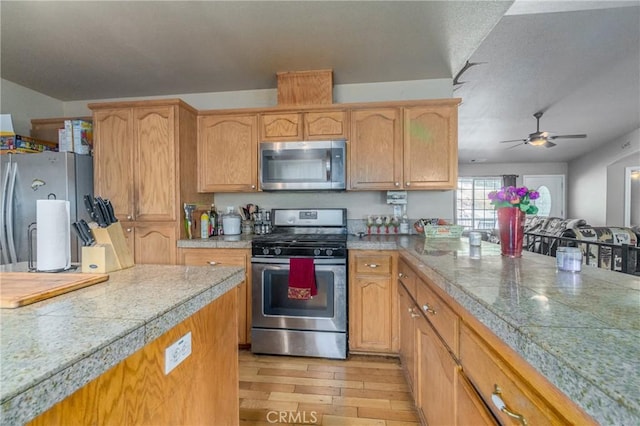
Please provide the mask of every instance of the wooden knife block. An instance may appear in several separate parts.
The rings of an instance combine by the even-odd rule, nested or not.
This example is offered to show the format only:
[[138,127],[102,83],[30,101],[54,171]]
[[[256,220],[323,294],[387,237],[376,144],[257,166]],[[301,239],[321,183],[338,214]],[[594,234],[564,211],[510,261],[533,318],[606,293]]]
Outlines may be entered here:
[[83,247],[82,254],[82,272],[97,272],[106,273],[116,270],[125,269],[134,266],[133,257],[129,250],[120,222],[116,222],[105,228],[93,228],[92,231],[97,244],[90,247]]

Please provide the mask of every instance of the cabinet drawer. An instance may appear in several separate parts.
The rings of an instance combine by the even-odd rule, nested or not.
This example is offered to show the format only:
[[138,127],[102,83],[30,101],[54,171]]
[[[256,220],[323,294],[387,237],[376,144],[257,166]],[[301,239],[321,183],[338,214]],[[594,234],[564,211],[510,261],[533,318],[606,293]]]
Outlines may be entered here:
[[417,291],[416,287],[417,285],[417,277],[415,272],[409,267],[407,263],[400,259],[398,266],[398,279],[405,287],[412,298],[416,299],[416,295]]
[[391,274],[392,257],[388,255],[358,255],[355,260],[355,270],[356,274]]
[[428,283],[421,279],[417,281],[417,301],[419,307],[433,325],[440,336],[457,358],[459,351],[458,341],[459,319],[457,315],[430,289]]
[[208,265],[231,266],[245,266],[245,254],[229,254],[228,250],[221,251],[206,249],[182,249],[182,264],[190,266],[203,266]]
[[569,424],[570,422],[558,413],[527,384],[521,379],[501,360],[496,352],[490,348],[472,331],[463,325],[460,334],[460,358],[465,375],[469,378],[482,398],[502,424],[519,424],[514,418],[497,408],[498,398],[503,402],[509,412],[522,416],[529,425],[546,425]]

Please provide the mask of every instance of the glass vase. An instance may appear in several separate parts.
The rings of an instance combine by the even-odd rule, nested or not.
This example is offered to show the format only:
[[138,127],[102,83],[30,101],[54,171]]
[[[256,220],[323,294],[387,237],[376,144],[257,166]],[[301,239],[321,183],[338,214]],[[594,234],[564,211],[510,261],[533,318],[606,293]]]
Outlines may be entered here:
[[517,207],[502,207],[497,210],[498,220],[498,224],[500,236],[501,254],[506,257],[515,258],[522,256],[522,251],[524,231],[525,213]]

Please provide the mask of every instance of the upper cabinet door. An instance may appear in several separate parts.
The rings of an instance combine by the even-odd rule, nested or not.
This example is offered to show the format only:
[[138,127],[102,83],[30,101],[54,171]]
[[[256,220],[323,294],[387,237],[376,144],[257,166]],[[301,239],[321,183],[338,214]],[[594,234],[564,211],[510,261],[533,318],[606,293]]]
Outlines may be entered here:
[[349,165],[350,189],[375,190],[401,189],[402,185],[402,153],[401,112],[400,108],[377,108],[377,109],[351,110],[351,137],[349,143]]
[[94,195],[109,199],[113,205],[116,216],[120,220],[133,220],[135,216],[133,178],[134,139],[133,134],[133,113],[131,108],[107,109],[95,111],[93,116],[94,128]]
[[320,111],[316,112],[306,112],[304,115],[304,140],[321,140],[348,139],[348,123],[346,117],[346,111]]
[[198,192],[249,192],[257,190],[257,168],[258,160],[257,115],[209,115],[198,117]]
[[457,180],[457,106],[421,106],[404,108],[404,189],[455,189]]
[[280,113],[272,114],[268,113],[260,115],[261,125],[261,141],[288,141],[303,140],[303,128],[302,113]]
[[135,184],[136,212],[135,216],[136,220],[164,221],[176,220],[176,183],[178,179],[176,175],[175,118],[175,106],[160,106],[158,107],[143,107],[134,109],[134,130],[136,145],[134,180]]

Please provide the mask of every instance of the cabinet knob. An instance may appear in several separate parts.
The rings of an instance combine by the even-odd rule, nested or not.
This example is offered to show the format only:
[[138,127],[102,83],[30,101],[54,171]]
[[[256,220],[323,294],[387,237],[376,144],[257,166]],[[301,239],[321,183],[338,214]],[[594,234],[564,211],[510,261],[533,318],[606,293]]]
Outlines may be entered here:
[[401,272],[398,275],[399,278],[407,278],[409,277],[405,274]]
[[399,187],[400,185],[400,183],[399,182],[395,182],[394,185],[394,186]]
[[415,318],[419,316],[421,316],[415,312],[413,308],[408,308],[408,311],[411,317],[411,318]]
[[410,182],[406,182],[405,185],[405,186],[409,186],[412,184]]
[[131,233],[132,232],[132,228],[126,228],[126,232]]
[[214,261],[208,261],[207,263],[212,266],[214,266],[218,264],[218,262]]
[[513,418],[518,419],[521,425],[525,426],[528,424],[524,416],[520,414],[514,412],[509,409],[506,405],[501,397],[501,390],[498,385],[494,385],[494,391],[492,394],[492,401],[495,406],[502,412]]
[[251,187],[251,189],[255,189],[256,187],[256,185],[252,184]]
[[374,269],[378,267],[379,265],[374,263],[372,264],[365,263],[365,266],[367,266],[371,268],[375,268]]
[[437,314],[436,313],[436,311],[432,309],[426,304],[425,303],[422,307],[423,311],[426,313],[431,313],[433,315]]
[[127,220],[132,220],[132,215],[127,215]]

